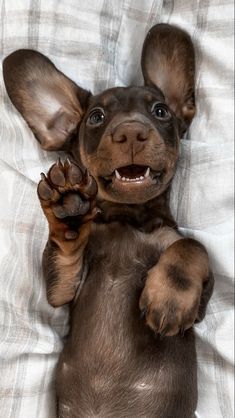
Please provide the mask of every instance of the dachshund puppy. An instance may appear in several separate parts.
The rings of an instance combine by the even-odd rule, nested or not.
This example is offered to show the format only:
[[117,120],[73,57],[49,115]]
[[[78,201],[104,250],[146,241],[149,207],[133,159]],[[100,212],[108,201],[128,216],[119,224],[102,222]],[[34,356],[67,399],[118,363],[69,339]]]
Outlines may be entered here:
[[194,416],[197,400],[196,356],[193,324],[203,319],[213,287],[213,276],[210,271],[207,252],[199,242],[181,236],[169,208],[170,185],[175,172],[179,153],[180,138],[190,125],[195,112],[194,89],[195,64],[193,43],[187,33],[176,27],[161,23],[150,30],[145,40],[142,53],[143,86],[111,88],[95,96],[78,86],[58,70],[49,59],[38,52],[27,50],[16,51],[5,59],[3,68],[6,87],[11,100],[24,117],[44,150],[67,150],[71,158],[53,165],[38,185],[38,195],[49,226],[49,237],[43,257],[43,263],[49,303],[55,307],[70,303],[71,323],[69,335],[59,361],[56,379],[56,388],[58,403],[58,418],[131,418],[135,417],[154,418],[189,418]]

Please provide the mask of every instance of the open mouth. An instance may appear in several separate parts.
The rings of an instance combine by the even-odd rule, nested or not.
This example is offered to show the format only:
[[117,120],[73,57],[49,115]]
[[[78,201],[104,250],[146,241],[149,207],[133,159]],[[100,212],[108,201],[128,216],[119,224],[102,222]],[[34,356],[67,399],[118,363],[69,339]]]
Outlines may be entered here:
[[116,180],[123,183],[138,183],[147,182],[150,180],[158,179],[162,176],[162,172],[161,171],[157,172],[153,172],[148,166],[132,165],[128,165],[130,166],[121,167],[117,169],[115,169],[114,174]]
[[101,188],[103,185],[103,190],[107,193],[109,197],[120,203],[125,203],[129,204],[146,202],[155,196],[164,186],[164,180],[166,173],[164,168],[157,170],[152,169],[150,166],[144,165],[137,165],[133,164],[130,165],[119,167],[113,170],[112,174],[98,178],[101,182]]

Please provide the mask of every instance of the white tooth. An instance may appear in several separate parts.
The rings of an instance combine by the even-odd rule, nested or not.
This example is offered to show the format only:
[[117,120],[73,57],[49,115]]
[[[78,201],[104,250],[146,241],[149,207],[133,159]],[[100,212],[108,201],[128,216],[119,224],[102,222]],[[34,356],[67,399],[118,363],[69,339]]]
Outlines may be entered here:
[[115,174],[117,179],[120,180],[121,180],[121,177],[118,171],[119,170],[115,170]]
[[143,180],[145,178],[142,176],[141,175],[140,180]]
[[126,181],[126,178],[124,177],[121,178],[122,181]]
[[149,177],[150,173],[150,168],[148,167],[144,176],[145,178]]

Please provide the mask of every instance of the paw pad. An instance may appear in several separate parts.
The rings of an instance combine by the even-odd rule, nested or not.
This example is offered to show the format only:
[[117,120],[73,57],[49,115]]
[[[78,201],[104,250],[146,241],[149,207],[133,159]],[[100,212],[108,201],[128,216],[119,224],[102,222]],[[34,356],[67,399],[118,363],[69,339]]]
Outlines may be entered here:
[[76,164],[67,159],[64,164],[59,159],[50,169],[46,177],[43,173],[41,176],[42,178],[38,186],[38,195],[43,207],[51,207],[51,209],[56,218],[61,219],[69,217],[82,216],[87,214],[94,209],[94,199],[97,193],[97,185],[94,179],[87,171],[83,172]]

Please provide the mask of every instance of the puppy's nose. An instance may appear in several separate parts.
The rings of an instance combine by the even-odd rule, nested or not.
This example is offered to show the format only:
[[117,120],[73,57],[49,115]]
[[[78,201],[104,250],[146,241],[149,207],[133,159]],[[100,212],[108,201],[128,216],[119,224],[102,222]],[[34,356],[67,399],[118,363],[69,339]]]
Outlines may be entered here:
[[133,143],[137,141],[139,142],[143,142],[147,140],[149,132],[149,128],[142,123],[136,122],[130,122],[126,123],[123,123],[117,126],[113,133],[112,138],[113,138],[113,142],[121,143],[128,142]]

